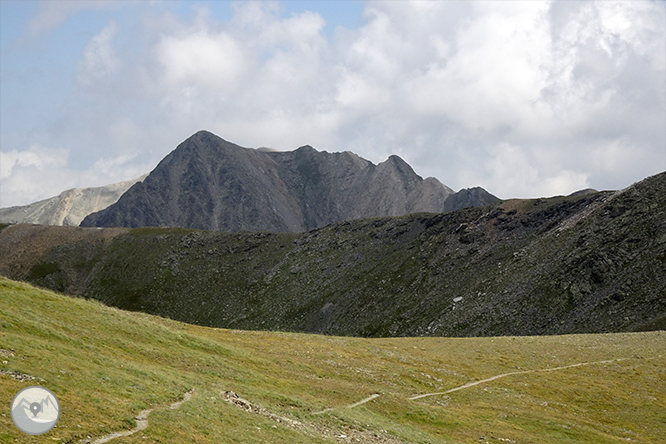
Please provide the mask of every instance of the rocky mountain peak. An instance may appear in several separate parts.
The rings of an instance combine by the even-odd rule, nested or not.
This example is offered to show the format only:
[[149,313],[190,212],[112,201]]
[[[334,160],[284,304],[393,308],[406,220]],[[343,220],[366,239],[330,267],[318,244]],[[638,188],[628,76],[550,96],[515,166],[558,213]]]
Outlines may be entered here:
[[[154,169],[144,182],[131,188],[113,205],[86,218],[81,225],[111,227],[172,226],[220,231],[258,231],[299,232],[346,220],[369,217],[394,216],[416,212],[444,212],[447,199],[455,193],[435,179],[424,181],[402,158],[392,155],[378,166],[350,152],[338,153],[320,152],[308,144],[287,152],[243,148],[202,129],[185,140]],[[485,191],[464,200],[466,206],[483,205],[498,200]]]

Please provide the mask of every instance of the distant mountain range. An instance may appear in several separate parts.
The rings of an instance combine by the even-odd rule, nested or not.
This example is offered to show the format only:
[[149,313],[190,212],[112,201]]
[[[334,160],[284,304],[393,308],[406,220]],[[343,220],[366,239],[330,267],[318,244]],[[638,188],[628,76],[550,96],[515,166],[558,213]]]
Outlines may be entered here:
[[[106,304],[133,310],[139,310],[191,323],[226,328],[312,332],[337,335],[380,336],[470,336],[559,334],[666,329],[666,172],[618,191],[586,192],[546,199],[512,200],[445,213],[359,219],[337,223],[303,233],[228,233],[177,228],[101,229],[20,225],[0,227],[0,274],[68,294],[97,299]],[[389,160],[384,168],[395,171],[398,160]],[[310,149],[290,156],[313,154]]]
[[231,232],[246,231],[303,232],[337,222],[368,217],[395,216],[419,212],[446,212],[466,207],[487,205],[499,200],[481,188],[465,189],[457,193],[433,178],[422,179],[399,156],[392,156],[378,166],[350,152],[336,153],[320,152],[309,146],[286,152],[263,149],[244,148],[224,140],[207,131],[200,131],[183,142],[172,152],[141,182],[135,184],[114,203],[107,208],[87,216],[80,225],[86,227],[179,227]]
[[0,222],[9,223],[28,223],[46,225],[78,226],[87,215],[103,209],[116,202],[131,186],[145,178],[147,174],[138,178],[101,187],[87,188],[76,188],[65,191],[56,196],[23,206],[16,206],[5,208],[0,208]]

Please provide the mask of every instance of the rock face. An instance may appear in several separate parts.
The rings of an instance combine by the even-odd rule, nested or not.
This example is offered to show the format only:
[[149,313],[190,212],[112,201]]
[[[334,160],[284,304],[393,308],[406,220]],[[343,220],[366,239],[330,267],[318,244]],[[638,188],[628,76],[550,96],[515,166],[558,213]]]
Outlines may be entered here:
[[144,181],[133,186],[115,204],[84,219],[81,226],[114,227],[180,227],[232,232],[245,231],[301,232],[346,220],[371,217],[395,216],[418,212],[440,212],[498,202],[497,198],[479,188],[456,193],[433,178],[422,179],[399,156],[392,156],[384,162],[376,165],[350,152],[337,153],[319,152],[307,145],[290,152],[243,148],[205,131],[200,131],[183,142],[160,163]]
[[147,175],[134,179],[100,187],[88,188],[76,188],[67,190],[56,196],[24,206],[17,206],[0,209],[0,222],[9,223],[26,223],[48,225],[78,226],[87,215],[101,210],[116,202],[132,185],[143,180]]

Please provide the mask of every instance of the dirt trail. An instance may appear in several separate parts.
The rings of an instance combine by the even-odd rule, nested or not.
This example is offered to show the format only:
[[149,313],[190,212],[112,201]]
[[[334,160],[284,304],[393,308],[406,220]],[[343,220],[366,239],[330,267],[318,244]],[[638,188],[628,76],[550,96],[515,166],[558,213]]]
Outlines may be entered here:
[[[105,443],[115,438],[129,436],[139,431],[146,429],[148,425],[148,416],[155,408],[151,409],[142,410],[135,418],[137,424],[135,428],[130,430],[112,433],[96,439],[94,441],[86,440],[79,441],[82,444],[86,443],[97,444]],[[183,395],[183,399],[170,405],[168,409],[173,410],[178,409],[183,403],[190,400],[195,389],[191,389]]]
[[380,396],[380,394],[374,394],[358,402],[348,406],[347,408],[353,408],[363,404],[376,398]]
[[[331,437],[343,442],[349,442],[350,435],[335,433],[331,430],[325,430],[312,424],[303,423],[299,421],[274,414],[240,397],[232,391],[223,392],[223,399],[249,412],[253,412],[308,434],[319,434]],[[583,366],[592,365],[607,364],[626,360],[630,358],[619,358],[617,359],[578,363],[569,365],[547,368],[510,372],[493,376],[489,378],[471,382],[442,392],[427,393],[406,398],[408,400],[415,400],[427,397],[447,394],[513,375],[556,371]],[[148,415],[155,409],[148,409],[140,412],[136,418],[137,426],[131,430],[113,433],[99,438],[93,441],[89,440],[80,441],[81,444],[87,443],[92,444],[103,444],[115,438],[128,436],[145,429],[148,425]],[[389,437],[381,437],[376,434],[372,436],[360,432],[359,437],[363,437],[367,442],[380,443],[398,442]],[[184,394],[183,399],[170,405],[169,409],[173,410],[177,409],[185,402],[191,399],[194,388]],[[355,403],[345,406],[351,409],[366,403],[379,397],[380,393],[375,393]],[[337,408],[333,407],[312,414],[317,415],[332,411]]]
[[[245,411],[257,414],[307,435],[314,437],[325,437],[330,438],[342,443],[362,442],[368,444],[404,444],[404,441],[389,435],[385,430],[379,430],[363,429],[356,427],[345,426],[335,429],[328,426],[311,422],[298,420],[275,414],[266,409],[247,400],[242,398],[232,391],[227,391],[222,394],[224,400]],[[352,408],[376,398],[380,394],[373,394],[373,395],[346,408]],[[324,411],[334,410],[328,409]],[[314,413],[317,414],[324,412]]]
[[429,393],[406,398],[410,400],[414,400],[431,396],[441,395],[450,393],[491,381],[501,378],[513,375],[534,373],[539,372],[547,372],[561,370],[580,366],[610,363],[621,361],[627,358],[619,358],[619,359],[589,362],[580,363],[557,367],[522,371],[511,372],[498,375],[485,379],[468,383],[442,392]]
[[[407,398],[409,400],[415,400],[427,397],[446,394],[472,387],[481,384],[505,377],[513,375],[555,371],[577,367],[589,365],[606,364],[625,360],[628,358],[618,358],[618,359],[579,363],[563,366],[549,368],[518,371],[505,373],[481,380],[475,381],[444,391],[417,395]],[[349,408],[353,408],[368,402],[380,396],[380,394],[374,394],[346,407]],[[337,408],[333,407],[312,413],[317,415],[332,411]]]

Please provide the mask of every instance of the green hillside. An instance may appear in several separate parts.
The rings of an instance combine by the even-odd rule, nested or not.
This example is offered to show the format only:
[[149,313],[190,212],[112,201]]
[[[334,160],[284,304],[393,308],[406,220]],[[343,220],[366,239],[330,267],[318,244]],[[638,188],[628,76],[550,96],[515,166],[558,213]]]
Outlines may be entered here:
[[[26,442],[86,443],[114,432],[134,429],[140,411],[151,408],[146,429],[108,441],[112,443],[323,443],[346,442],[387,443],[659,443],[666,434],[666,332],[535,337],[367,339],[270,332],[224,330],[190,325],[137,312],[122,311],[94,301],[72,298],[0,278],[0,406],[0,443]],[[38,384],[51,389],[61,401],[61,417],[57,427],[43,436],[31,437],[13,428],[8,410],[13,396],[23,387]],[[174,410],[168,407],[192,390],[190,399]]]

